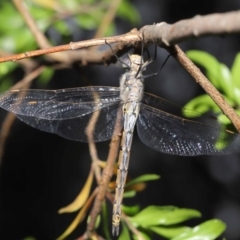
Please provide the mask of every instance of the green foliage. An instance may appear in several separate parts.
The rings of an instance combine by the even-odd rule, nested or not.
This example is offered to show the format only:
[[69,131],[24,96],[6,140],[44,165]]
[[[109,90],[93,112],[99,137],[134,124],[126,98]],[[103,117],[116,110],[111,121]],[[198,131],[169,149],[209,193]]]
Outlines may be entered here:
[[132,216],[131,220],[135,225],[143,227],[147,227],[159,225],[166,226],[177,224],[190,219],[193,218],[201,217],[201,215],[198,211],[191,209],[180,209],[176,207],[172,206],[166,206],[162,207],[158,206],[149,206],[143,210],[133,217]]
[[146,174],[142,175],[138,177],[133,180],[128,182],[127,184],[126,182],[125,188],[138,183],[150,181],[157,180],[161,177],[160,176],[156,174]]
[[[71,28],[69,24],[69,18],[82,30],[97,30],[102,20],[108,9],[111,0],[84,0],[76,1],[59,0],[61,1],[53,0],[48,1],[44,0],[29,0],[24,2],[25,7],[32,17],[38,27],[44,35],[49,29],[54,29],[60,35],[64,42],[71,42],[75,29]],[[7,23],[0,25],[0,48],[7,53],[20,53],[33,50],[39,48],[31,32],[28,28],[23,18],[15,7],[12,1],[2,1],[0,4],[0,19],[1,23]],[[140,18],[138,13],[133,4],[127,0],[123,0],[120,5],[118,10],[116,16],[129,22],[132,24],[137,24]],[[0,65],[0,77],[1,75],[0,92],[12,85],[12,81],[7,76],[14,71],[18,64],[5,63]],[[45,70],[40,79],[41,85],[45,84],[50,80],[53,73],[49,74],[50,70]],[[116,28],[114,20],[109,25],[104,34],[106,37],[114,34]],[[50,42],[54,43],[54,39],[49,39]]]
[[43,71],[39,76],[38,81],[39,79],[39,84],[44,86],[45,85],[49,82],[54,73],[53,69],[49,67],[46,67]]
[[[216,88],[221,92],[225,99],[232,107],[237,108],[240,104],[240,54],[237,54],[232,67],[231,70],[224,64],[219,62],[217,59],[208,53],[196,50],[192,50],[187,52],[187,56],[193,61],[205,69],[206,75]],[[191,117],[191,110],[199,112],[203,114],[210,111],[216,114],[219,120],[226,125],[230,124],[230,120],[224,115],[218,107],[213,101],[206,93],[202,95],[197,97],[188,102],[185,106],[185,108],[190,110],[188,115],[187,111],[184,111],[185,116]],[[240,110],[236,109],[236,113],[240,114]]]
[[[141,234],[142,239],[151,240],[153,235],[153,234],[161,236],[167,239],[176,240],[193,240],[198,239],[213,240],[220,236],[224,231],[226,227],[222,221],[215,219],[206,221],[194,227],[186,226],[183,222],[196,218],[200,218],[202,214],[198,211],[193,209],[181,208],[173,206],[149,206],[141,210],[138,205],[132,206],[121,206],[127,220],[127,223],[122,218],[120,235],[118,239],[122,240],[139,239]],[[136,178],[127,184],[133,187],[140,183],[153,180],[158,180],[160,176],[153,174],[147,174]],[[111,235],[106,224],[109,220],[105,203],[103,204],[103,222],[105,235],[106,239],[111,239]],[[134,233],[130,231],[129,224],[135,229]]]
[[[181,225],[183,221],[189,220],[193,218],[197,218],[201,217],[201,213],[193,209],[187,209],[179,208],[172,206],[166,206],[162,207],[158,206],[149,206],[134,216],[127,218],[131,223],[138,228],[140,233],[144,233],[145,236],[149,236],[145,239],[151,239],[152,234],[154,233],[167,239],[178,240],[185,240],[202,239],[211,240],[215,239],[222,234],[226,227],[222,221],[214,219],[205,222],[192,228],[187,226]],[[124,235],[126,240],[132,238],[127,238],[126,228],[122,227],[124,228]]]
[[123,19],[127,20],[134,25],[135,25],[140,22],[140,17],[137,11],[133,5],[127,0],[124,0],[120,5],[117,12],[118,16],[122,18]]
[[208,240],[212,240],[221,235],[224,230],[226,229],[226,225],[221,221],[216,219],[212,219],[212,220],[207,221],[185,232],[178,236],[173,238],[172,240],[195,240],[196,238],[201,239]]

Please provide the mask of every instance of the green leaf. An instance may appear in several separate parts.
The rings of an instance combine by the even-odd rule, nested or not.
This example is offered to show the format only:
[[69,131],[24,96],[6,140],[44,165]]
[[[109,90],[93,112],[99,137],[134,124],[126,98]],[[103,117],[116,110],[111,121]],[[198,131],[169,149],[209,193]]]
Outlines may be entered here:
[[122,210],[126,215],[130,216],[134,215],[138,213],[140,209],[139,205],[129,206],[122,205]]
[[172,239],[173,240],[196,240],[198,239],[211,240],[215,239],[223,233],[226,228],[226,226],[222,221],[215,219],[213,219],[205,222],[193,228],[192,229],[192,230],[182,234]]
[[142,175],[134,179],[126,184],[125,187],[126,188],[137,183],[140,183],[150,181],[157,180],[161,177],[159,175],[155,174],[145,174],[143,175]]
[[48,84],[52,77],[54,73],[54,72],[53,68],[47,67],[45,67],[45,68],[40,75],[38,79],[38,80],[40,84],[40,85],[45,86]]
[[6,76],[8,77],[4,77],[4,80],[0,82],[0,92],[5,92],[3,91],[9,90],[9,88],[13,85],[13,81],[11,76]]
[[134,233],[133,238],[135,240],[143,239],[146,240],[151,240],[152,238],[144,232],[138,230],[139,234],[140,235],[141,235],[141,239],[140,236],[135,235]]
[[[228,67],[224,64],[220,63],[217,59],[208,53],[200,51],[192,50],[194,51],[188,51],[187,54],[190,59],[199,65],[205,68],[208,79],[212,82],[215,87],[219,90],[226,96],[234,102],[240,103],[240,91],[239,84],[240,86],[239,80],[237,86],[236,84],[232,77],[232,74]],[[239,63],[236,62],[236,67]],[[239,70],[233,70],[236,72]]]
[[33,237],[29,237],[31,236],[25,238],[22,240],[37,240]]
[[203,114],[210,111],[217,113],[217,112],[221,112],[219,108],[209,96],[210,95],[204,94],[203,94],[189,101],[184,107],[182,111],[183,111],[183,115],[187,117],[192,118],[198,117]]
[[104,32],[104,36],[110,36],[114,35],[114,34],[116,27],[114,22],[111,22],[108,27],[106,31]]
[[[222,86],[218,89],[221,89],[223,94],[227,96],[229,98],[234,100],[235,99],[234,92],[234,88],[231,74],[230,70],[226,65],[221,63],[220,65],[220,69],[221,79],[219,79],[219,84]],[[211,79],[210,80],[211,82]]]
[[154,227],[150,227],[149,229],[154,232],[166,238],[172,238],[181,234],[186,233],[192,229],[189,227],[184,226],[180,227],[176,226],[178,227],[166,227],[152,226]]
[[201,213],[198,211],[193,209],[189,209],[179,208],[171,206],[166,206],[162,207],[156,206],[149,206],[133,217],[129,218],[136,225],[144,227],[160,225],[167,226],[174,224],[177,224],[192,218],[201,217]]
[[134,5],[129,2],[128,0],[123,0],[125,1],[122,1],[118,8],[117,15],[123,19],[125,19],[127,20],[134,25],[138,24],[140,21],[140,16]]
[[65,21],[61,20],[54,23],[54,25],[55,29],[64,36],[66,36],[70,35],[71,32],[70,29],[69,25],[65,22]]
[[97,14],[94,16],[86,14],[80,14],[81,15],[77,15],[75,18],[80,27],[82,27],[84,29],[91,30],[96,29],[99,24],[100,19],[97,16],[100,14]]
[[[223,125],[227,125],[232,124],[230,120],[222,113],[220,109],[209,96],[210,95],[205,94],[197,97],[191,100],[186,104],[182,110],[183,115],[188,118],[195,118],[205,114],[208,112],[212,112],[216,114],[217,119],[216,120]],[[231,106],[234,106],[234,101],[225,96],[223,96],[228,104]],[[240,117],[240,111],[236,109],[236,114],[237,112]]]
[[109,240],[111,239],[111,236],[109,231],[108,222],[108,211],[107,206],[105,200],[102,204],[102,213],[101,211],[103,222],[102,220],[104,234],[105,234],[106,239]]
[[124,198],[131,198],[135,196],[136,195],[136,191],[134,190],[129,190],[131,191],[124,192],[123,197]]
[[231,70],[232,78],[233,82],[236,88],[237,87],[239,90],[240,88],[240,53],[238,53],[235,57]]
[[117,238],[120,240],[129,240],[127,239],[131,240],[130,234],[128,229],[125,223],[123,221],[122,223],[122,230],[120,236]]
[[221,64],[215,57],[208,53],[201,51],[195,50],[191,50],[186,53],[189,58],[197,64],[205,68],[206,69],[206,73],[209,79],[214,85],[216,88],[220,89],[221,85],[221,81],[222,77],[220,72]]
[[12,72],[17,66],[17,64],[12,62],[4,62],[0,64],[0,70],[1,82],[3,77],[4,76]]
[[220,113],[217,118],[218,118],[218,119],[222,124],[226,125],[231,124],[231,121],[226,117],[227,116],[222,113]]
[[238,53],[235,58],[231,69],[232,78],[234,90],[235,101],[236,101],[239,106],[240,104],[240,53]]

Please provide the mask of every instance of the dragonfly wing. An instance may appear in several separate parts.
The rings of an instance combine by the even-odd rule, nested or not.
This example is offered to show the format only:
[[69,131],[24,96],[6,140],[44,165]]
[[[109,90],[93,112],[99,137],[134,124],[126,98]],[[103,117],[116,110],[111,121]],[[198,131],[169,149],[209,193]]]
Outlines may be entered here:
[[[112,103],[119,101],[119,89],[112,87],[83,87],[81,88],[64,89],[56,90],[16,90],[5,92],[0,95],[0,107],[15,114],[35,117],[40,119],[53,120],[62,120],[66,119],[79,117],[83,115],[89,114],[104,107]],[[93,105],[93,101],[94,103],[94,108]]]
[[170,113],[179,117],[184,118],[187,116],[193,118],[193,119],[197,118],[199,122],[200,121],[206,123],[215,127],[218,125],[218,121],[217,121],[216,117],[211,114],[203,114],[183,107],[172,102],[152,94],[146,93],[144,93],[144,96],[142,102],[143,103],[153,108],[155,108],[161,111]]
[[85,88],[80,88],[56,90],[24,90],[10,91],[0,95],[0,107],[14,113],[18,118],[31,126],[41,130],[57,134],[68,139],[87,142],[87,138],[85,131],[93,114],[99,113],[95,126],[93,136],[95,141],[104,141],[111,138],[114,128],[118,109],[120,104],[118,88],[106,87],[83,87]]
[[[47,132],[54,133],[65,138],[76,141],[88,142],[87,136],[85,132],[86,128],[89,124],[90,119],[94,115],[91,113],[79,117],[66,119],[62,120],[54,120],[40,119],[32,116],[20,115],[15,115],[22,121],[33,127]],[[95,111],[94,113],[99,113],[97,120],[94,126],[93,136],[94,142],[99,142],[111,139],[114,130],[119,104],[115,104],[108,107],[103,108],[99,111]]]
[[240,135],[225,130],[224,127],[218,126],[207,125],[203,123],[195,121],[184,119],[148,106],[144,104],[142,104],[137,124],[138,134],[143,143],[152,148],[160,152],[170,154],[186,156],[219,154],[228,154],[239,151],[240,141]]

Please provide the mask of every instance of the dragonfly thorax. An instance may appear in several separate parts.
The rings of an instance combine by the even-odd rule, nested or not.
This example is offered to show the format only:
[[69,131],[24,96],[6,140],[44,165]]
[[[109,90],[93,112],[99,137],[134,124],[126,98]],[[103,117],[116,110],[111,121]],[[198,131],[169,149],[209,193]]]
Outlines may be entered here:
[[144,79],[142,73],[145,69],[146,68],[142,68],[142,67],[144,63],[141,56],[137,55],[128,55],[128,57],[123,60],[123,66],[126,70],[126,73],[121,76],[120,81],[120,97],[123,102],[135,101],[140,102],[142,98],[144,86]]

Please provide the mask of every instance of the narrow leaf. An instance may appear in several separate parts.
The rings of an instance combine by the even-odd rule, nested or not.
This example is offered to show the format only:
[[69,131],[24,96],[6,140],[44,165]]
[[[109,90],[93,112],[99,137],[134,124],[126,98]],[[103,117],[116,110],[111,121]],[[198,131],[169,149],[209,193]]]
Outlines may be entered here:
[[210,97],[209,95],[205,94],[203,94],[189,101],[184,107],[183,112],[184,116],[191,118],[199,117],[200,115],[210,111],[215,112],[220,112],[220,110],[219,108]]
[[142,175],[134,179],[126,184],[125,188],[126,188],[137,183],[140,183],[150,181],[158,180],[160,177],[159,175],[155,174],[144,174],[146,175]]
[[123,221],[121,225],[122,225],[122,230],[120,235],[118,239],[121,240],[131,240],[130,234],[128,229],[125,223]]
[[150,227],[149,229],[154,232],[166,238],[172,238],[184,233],[186,233],[192,230],[190,229],[192,228],[184,226],[180,227],[166,227],[152,226],[154,227]]
[[231,69],[232,78],[234,90],[234,94],[235,100],[239,106],[240,104],[240,53],[238,53],[235,58]]
[[133,238],[135,240],[151,240],[152,238],[144,232],[138,230],[138,233],[140,234],[136,235],[134,233]]
[[126,215],[130,216],[134,215],[138,213],[140,208],[139,205],[129,206],[122,205],[122,210]]
[[240,53],[238,53],[235,58],[231,69],[232,79],[234,84],[236,88],[240,89]]
[[201,213],[200,212],[193,209],[188,209],[173,207],[169,207],[149,206],[133,217],[129,218],[134,224],[144,227],[161,225],[166,226],[172,225],[173,224],[177,224],[192,218],[200,217]]
[[63,240],[69,235],[73,232],[78,225],[79,224],[81,223],[85,216],[87,210],[88,204],[85,204],[87,205],[83,205],[87,207],[83,207],[79,212],[73,221],[61,236],[56,239],[58,240]]
[[68,213],[76,211],[80,209],[86,201],[89,196],[90,191],[93,179],[93,171],[91,167],[88,178],[84,186],[81,191],[77,197],[72,203],[65,207],[61,208],[58,212],[59,213]]
[[136,195],[136,191],[132,190],[130,191],[124,192],[123,197],[126,198],[131,198],[135,196]]
[[219,80],[219,84],[221,85],[220,89],[221,89],[223,94],[227,96],[229,98],[234,100],[235,96],[234,95],[234,85],[231,74],[230,70],[226,65],[221,63],[220,66],[220,68],[221,80]]
[[193,50],[191,50],[186,53],[189,58],[197,64],[201,66],[206,69],[206,72],[207,76],[212,83],[213,83],[216,88],[220,89],[221,85],[221,79],[222,77],[220,71],[220,63],[215,57],[210,54],[203,51]]
[[192,230],[182,234],[177,237],[176,237],[171,240],[194,240],[198,239],[211,240],[215,239],[223,233],[226,228],[226,226],[222,221],[215,219],[213,219],[205,222],[193,228],[192,229]]

